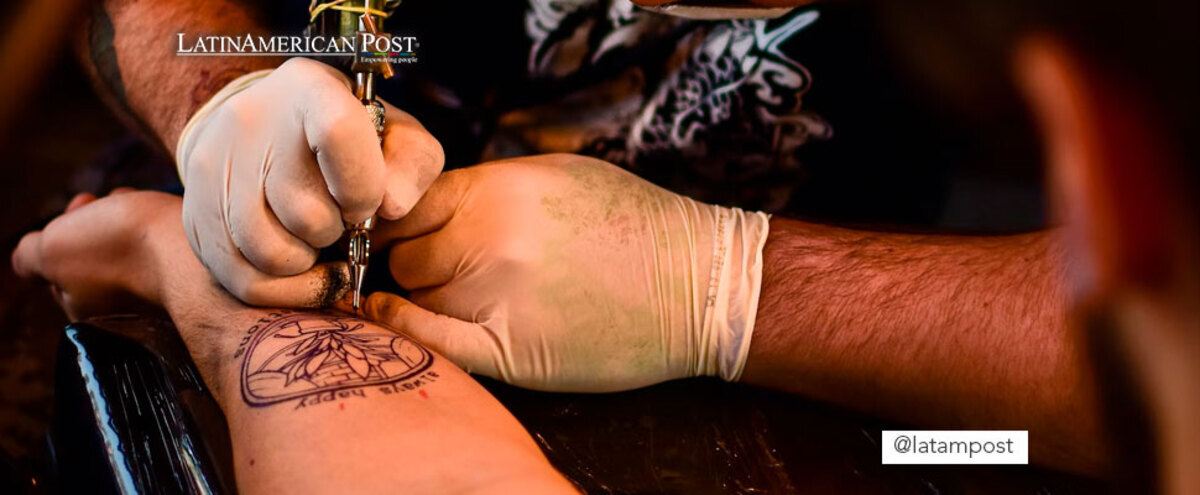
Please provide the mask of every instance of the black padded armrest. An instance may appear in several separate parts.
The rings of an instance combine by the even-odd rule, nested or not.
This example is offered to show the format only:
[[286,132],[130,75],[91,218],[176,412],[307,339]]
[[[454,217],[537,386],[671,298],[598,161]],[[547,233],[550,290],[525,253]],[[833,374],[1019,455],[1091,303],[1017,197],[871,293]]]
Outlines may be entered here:
[[136,316],[112,316],[69,325],[60,344],[56,368],[55,411],[50,433],[57,483],[62,493],[215,494],[236,493],[227,424],[223,415],[206,388],[171,322],[156,318]]

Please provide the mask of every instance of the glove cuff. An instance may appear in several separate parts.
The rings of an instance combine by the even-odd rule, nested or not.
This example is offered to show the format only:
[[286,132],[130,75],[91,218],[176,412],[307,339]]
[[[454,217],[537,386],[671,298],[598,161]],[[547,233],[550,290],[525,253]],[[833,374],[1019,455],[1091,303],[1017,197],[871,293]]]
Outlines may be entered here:
[[254,83],[270,74],[274,69],[266,69],[246,74],[235,79],[227,84],[194,113],[183,128],[176,146],[175,157],[177,169],[181,183],[185,185],[187,165],[186,160],[195,144],[194,143],[197,130],[203,124],[220,105],[233,96],[250,87]]
[[736,381],[740,378],[747,359],[754,328],[761,289],[763,265],[763,251],[769,228],[770,215],[760,212],[748,212],[741,209],[717,207],[716,231],[714,238],[713,262],[702,333],[713,353],[707,361],[706,375],[716,375],[727,381]]

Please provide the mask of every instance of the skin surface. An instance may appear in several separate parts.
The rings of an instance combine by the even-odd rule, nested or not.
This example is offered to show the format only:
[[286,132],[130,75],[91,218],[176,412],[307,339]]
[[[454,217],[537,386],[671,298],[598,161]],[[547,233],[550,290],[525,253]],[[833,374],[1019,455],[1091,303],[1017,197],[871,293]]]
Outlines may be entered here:
[[774,218],[765,251],[763,289],[750,355],[742,381],[811,397],[907,423],[947,429],[1029,429],[1032,461],[1081,472],[1102,472],[1106,458],[1095,393],[1078,334],[1070,332],[1066,271],[1058,232],[989,237],[882,234]]
[[243,5],[230,0],[162,2],[140,2],[132,0],[106,0],[96,6],[83,34],[81,52],[85,67],[107,96],[111,105],[130,122],[135,123],[173,154],[179,135],[191,114],[229,82],[246,73],[278,66],[284,59],[259,57],[181,57],[176,55],[177,33],[234,34],[266,34]]
[[[13,259],[18,274],[45,278],[57,285],[61,303],[73,318],[128,309],[130,295],[168,310],[200,371],[229,421],[239,491],[243,493],[573,493],[573,487],[553,469],[520,424],[474,380],[449,362],[390,329],[341,312],[298,312],[245,307],[215,285],[187,246],[179,218],[180,198],[160,193],[122,191],[106,198],[77,197],[67,213],[41,231],[25,236]],[[375,349],[374,358],[389,359],[390,349],[398,349],[414,366],[395,365],[388,372],[412,369],[382,380],[380,368],[361,373],[348,371],[336,390],[315,390],[279,400],[253,401],[246,381],[270,353],[279,350],[286,325],[299,322],[308,330],[330,328],[330,321],[346,325],[359,340],[379,339],[397,344]],[[336,370],[339,361],[358,371],[383,364],[355,358],[368,345],[342,345],[340,357],[331,352],[326,361],[307,360],[301,383]],[[269,389],[257,388],[260,394],[270,395]]]

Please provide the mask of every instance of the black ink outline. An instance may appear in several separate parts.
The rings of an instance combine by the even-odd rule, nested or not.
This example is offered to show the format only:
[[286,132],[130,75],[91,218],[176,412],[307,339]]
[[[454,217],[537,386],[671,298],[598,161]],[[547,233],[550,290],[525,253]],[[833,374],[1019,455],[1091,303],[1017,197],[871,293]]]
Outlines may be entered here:
[[[434,361],[432,353],[428,349],[405,336],[397,333],[393,338],[400,339],[413,343],[421,353],[421,360],[408,371],[382,379],[364,380],[331,387],[320,388],[276,397],[262,397],[254,395],[249,392],[248,380],[250,376],[249,368],[252,355],[260,342],[284,329],[287,325],[301,321],[324,319],[332,325],[341,327],[350,332],[362,327],[364,323],[351,317],[322,314],[301,314],[281,315],[278,319],[265,324],[259,323],[260,328],[245,347],[242,358],[240,382],[243,401],[248,405],[254,407],[262,407],[315,395],[352,389],[390,384],[408,380],[420,375],[429,369]],[[378,330],[381,334],[391,332],[382,328]],[[350,321],[354,326],[349,328],[345,321]]]

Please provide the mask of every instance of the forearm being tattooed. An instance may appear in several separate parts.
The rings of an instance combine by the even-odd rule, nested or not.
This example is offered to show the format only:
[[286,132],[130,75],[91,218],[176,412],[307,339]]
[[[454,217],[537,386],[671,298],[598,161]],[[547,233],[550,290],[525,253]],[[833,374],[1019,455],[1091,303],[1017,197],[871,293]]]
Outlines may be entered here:
[[156,297],[170,313],[198,367],[224,411],[229,423],[240,493],[574,493],[574,489],[549,463],[523,427],[469,375],[404,335],[370,321],[339,312],[300,312],[252,308],[242,305],[214,284],[187,245],[176,209],[165,209],[161,221],[147,227],[154,230],[151,267],[159,278]]
[[134,0],[106,0],[96,5],[82,35],[81,59],[111,105],[159,140],[167,150],[173,152],[179,135],[191,114],[227,83],[245,73],[278,65],[284,59],[264,57],[182,57],[175,54],[178,32],[186,35],[261,34],[266,31],[244,4],[228,0],[189,0],[165,2],[141,2]]
[[251,310],[245,309],[202,321],[177,318],[177,324],[194,354],[204,355],[203,372],[216,389],[230,425],[239,489],[241,493],[448,493],[472,492],[571,493],[571,485],[553,470],[522,426],[468,375],[405,336],[346,314]]

